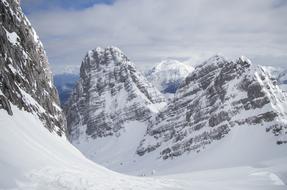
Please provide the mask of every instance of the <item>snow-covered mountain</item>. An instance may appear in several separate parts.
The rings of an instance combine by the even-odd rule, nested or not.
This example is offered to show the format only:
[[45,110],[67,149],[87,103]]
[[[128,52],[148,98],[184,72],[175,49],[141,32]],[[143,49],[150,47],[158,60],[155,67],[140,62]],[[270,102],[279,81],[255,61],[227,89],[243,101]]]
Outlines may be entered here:
[[0,7],[1,16],[0,19],[0,39],[1,43],[0,50],[0,60],[1,64],[0,69],[0,108],[5,109],[10,115],[14,115],[10,104],[16,105],[19,109],[23,109],[36,115],[40,118],[46,128],[56,132],[60,135],[64,134],[66,122],[62,111],[59,106],[59,101],[57,91],[53,84],[52,74],[48,66],[48,60],[41,42],[28,20],[24,15],[19,5],[19,1],[9,0],[1,0]]
[[[125,120],[123,127],[107,130],[96,122],[93,134],[89,134],[86,122],[90,117],[77,116],[86,119],[78,120],[70,132],[72,143],[90,159],[115,171],[136,175],[152,175],[155,170],[157,175],[172,174],[178,172],[186,172],[226,167],[239,167],[243,165],[254,165],[265,161],[286,157],[286,103],[287,99],[270,74],[260,67],[254,65],[246,58],[242,57],[234,62],[228,61],[224,58],[219,56],[214,56],[202,64],[197,66],[180,85],[173,101],[157,113],[153,114],[147,122],[143,123],[141,119]],[[112,63],[118,63],[112,61],[108,64],[98,61],[105,65],[92,68],[82,66],[81,73],[85,74],[80,81],[72,99],[76,103],[71,103],[69,108],[74,106],[71,117],[82,110],[93,103],[86,103],[89,92],[97,94],[95,100],[97,107],[89,108],[91,116],[102,112],[109,113],[117,109],[118,104],[125,96],[115,95],[111,97],[113,91],[109,88],[117,85],[105,85],[102,90],[93,86],[103,86],[97,84],[97,80],[104,81],[112,81],[118,85],[114,80],[110,80],[109,76],[118,76],[110,73],[111,70],[118,71]],[[98,52],[112,51],[108,48],[95,50],[87,55],[83,62],[83,66],[93,57],[92,65],[96,65],[99,55],[114,54],[112,53],[93,53]],[[90,76],[93,82],[87,82],[86,76]],[[233,153],[230,157],[224,156],[227,152]],[[112,132],[105,135],[98,135],[108,131]],[[121,118],[127,118],[120,111]],[[108,76],[106,80],[100,78]],[[115,115],[113,120],[117,121]]]
[[[280,88],[276,85],[276,81],[263,69],[259,66],[255,66],[247,59],[243,57],[234,62],[229,62],[225,58],[218,56],[214,56],[201,65],[197,66],[193,72],[188,76],[177,91],[173,102],[170,102],[166,109],[157,115],[154,121],[149,127],[146,135],[137,151],[139,155],[149,154],[155,151],[163,159],[170,159],[191,152],[198,152],[202,151],[211,144],[221,141],[238,128],[242,129],[246,126],[250,128],[250,134],[255,127],[267,133],[263,136],[259,138],[266,139],[271,144],[283,144],[287,142],[287,99]],[[255,138],[256,142],[261,139]],[[273,150],[264,150],[267,152]],[[246,137],[242,136],[243,140]]]
[[158,90],[153,87],[144,77],[141,73],[136,70],[132,62],[124,55],[122,51],[115,47],[101,48],[99,47],[88,52],[82,63],[80,71],[80,79],[71,96],[65,110],[67,116],[69,137],[72,143],[91,138],[95,139],[108,136],[120,135],[127,126],[128,122],[146,122],[166,104],[165,99]]
[[[106,153],[115,156],[111,159],[106,155],[97,154],[94,156],[102,158],[106,157],[111,164],[119,161],[123,155],[133,152],[136,160],[129,160],[132,162],[119,164],[127,170],[135,171],[136,167],[141,168],[141,174],[153,175],[157,174],[156,167],[160,168],[161,172],[172,173],[174,175],[164,176],[142,177],[128,176],[111,171],[85,158],[76,148],[71,145],[63,134],[65,130],[65,119],[59,106],[58,95],[55,89],[45,53],[39,40],[31,26],[21,10],[18,0],[0,0],[0,39],[1,43],[0,50],[0,159],[0,189],[7,190],[55,190],[74,190],[78,189],[97,190],[110,190],[114,189],[123,190],[132,189],[136,190],[197,189],[209,190],[214,189],[286,189],[287,178],[286,151],[283,146],[278,146],[266,140],[264,144],[256,133],[256,151],[260,150],[258,144],[264,147],[264,151],[272,149],[274,154],[270,154],[269,160],[233,167],[226,169],[222,168],[218,169],[191,172],[191,163],[203,169],[211,169],[205,165],[219,157],[217,145],[215,151],[206,151],[198,157],[180,157],[187,160],[176,159],[176,161],[159,159],[149,156],[150,161],[144,156],[136,155],[137,139],[142,139],[147,130],[143,125],[152,121],[153,113],[158,112],[159,105],[164,104],[164,100],[156,90],[135,70],[133,66],[117,48],[109,48],[99,51],[104,53],[98,57],[89,53],[81,71],[81,76],[87,77],[80,80],[76,89],[82,92],[82,98],[92,97],[94,101],[98,96],[88,96],[92,86],[99,96],[104,94],[108,88],[116,98],[110,98],[115,107],[119,107],[116,100],[125,100],[124,111],[129,111],[131,102],[136,104],[132,108],[139,115],[123,115],[131,112],[120,112],[111,119],[123,118],[124,129],[115,135],[109,134],[104,139],[97,136],[87,139],[86,143],[96,143],[86,147],[86,151],[90,151],[96,144],[102,151],[106,147]],[[234,147],[234,137],[238,145],[242,145],[242,136],[245,142],[249,142],[250,135],[234,133],[233,138],[225,138],[219,153],[227,153],[239,147]],[[101,97],[99,108],[108,108],[112,107],[105,98]],[[175,174],[176,172],[185,170],[189,173]],[[103,58],[94,63],[91,58]],[[138,109],[149,111],[137,112]],[[75,107],[80,108],[79,101]],[[85,132],[81,138],[88,136]],[[86,86],[84,81],[91,85]],[[91,79],[96,76],[101,78]],[[89,110],[96,114],[95,110]],[[259,134],[265,136],[265,132]],[[92,83],[98,79],[97,83]],[[282,154],[280,158],[278,152]],[[143,103],[147,104],[145,108]],[[136,149],[127,149],[131,147]],[[72,97],[76,97],[75,93]]]
[[184,80],[186,76],[194,70],[194,68],[188,64],[180,62],[176,60],[169,59],[167,60],[161,61],[160,63],[155,66],[145,74],[146,78],[156,87],[164,94],[174,94],[182,81]]

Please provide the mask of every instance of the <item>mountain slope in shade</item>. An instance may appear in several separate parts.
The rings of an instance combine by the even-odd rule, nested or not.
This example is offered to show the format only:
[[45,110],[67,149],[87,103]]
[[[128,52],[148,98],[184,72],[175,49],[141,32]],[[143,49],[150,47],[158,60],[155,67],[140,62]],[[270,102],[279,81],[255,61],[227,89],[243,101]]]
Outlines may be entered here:
[[109,47],[107,48],[97,48],[88,52],[83,61],[81,66],[80,79],[72,94],[66,107],[66,112],[68,124],[69,137],[72,142],[79,141],[81,137],[94,139],[108,136],[119,135],[127,122],[134,121],[146,122],[165,105],[165,98],[145,79],[141,73],[137,72],[132,62],[116,47]]
[[262,131],[266,131],[266,140],[270,136],[275,136],[276,140],[269,142],[275,144],[283,144],[287,142],[287,99],[280,88],[276,85],[276,81],[266,72],[261,67],[252,65],[250,61],[243,57],[234,62],[230,62],[219,56],[214,56],[201,65],[197,66],[193,72],[187,77],[178,90],[173,101],[166,108],[166,109],[157,115],[155,120],[149,127],[146,136],[137,151],[138,155],[144,155],[152,152],[156,150],[162,159],[166,159],[176,157],[189,152],[200,152],[211,144],[222,140],[238,127],[247,126],[255,126],[260,127]]
[[191,66],[187,64],[174,60],[168,59],[170,60],[165,60],[161,62],[158,64],[145,74],[146,78],[156,87],[164,94],[174,94],[182,81],[183,81],[188,74],[192,72],[194,68]]
[[9,114],[13,115],[10,102],[11,103],[18,106],[19,108],[35,114],[41,119],[45,127],[52,131],[56,131],[61,136],[65,130],[65,118],[59,106],[59,101],[57,91],[53,84],[51,72],[48,66],[48,60],[43,47],[37,35],[29,22],[22,12],[18,1],[10,0],[0,0],[0,10],[1,14],[0,21],[0,39],[1,43],[0,50],[0,60],[1,64],[0,71],[0,89],[2,92],[0,95],[0,108],[6,109]]

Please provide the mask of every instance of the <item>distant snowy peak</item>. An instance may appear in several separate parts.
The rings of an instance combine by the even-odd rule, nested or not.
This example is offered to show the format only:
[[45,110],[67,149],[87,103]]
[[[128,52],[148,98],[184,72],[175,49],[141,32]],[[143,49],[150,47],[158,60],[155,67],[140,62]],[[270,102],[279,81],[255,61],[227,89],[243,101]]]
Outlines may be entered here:
[[180,62],[176,60],[169,59],[161,62],[154,67],[149,71],[146,74],[147,79],[154,85],[163,93],[166,94],[171,93],[175,93],[175,92],[182,81],[186,76],[194,70],[192,66],[185,63]]
[[161,94],[153,85],[149,83],[141,73],[137,71],[134,65],[119,48],[113,47],[101,48],[99,47],[88,52],[83,61],[80,71],[80,79],[71,96],[66,107],[68,126],[69,133],[72,141],[84,136],[95,138],[109,136],[119,133],[120,129],[124,128],[126,122],[131,121],[146,121],[161,109],[166,104],[165,99]]
[[164,111],[157,115],[154,122],[149,128],[147,133],[138,150],[138,155],[143,155],[149,152],[156,150],[160,152],[160,156],[164,159],[175,157],[191,151],[200,151],[210,144],[223,138],[231,132],[234,128],[242,126],[259,126],[266,132],[266,139],[268,139],[267,135],[273,135],[277,137],[277,144],[287,143],[287,98],[283,93],[269,73],[259,66],[254,66],[248,58],[241,57],[235,61],[227,61],[224,57],[218,56],[214,56],[202,64],[197,66],[193,72],[189,74],[176,92],[174,100],[168,104]]
[[181,75],[185,75],[185,74],[190,72],[194,70],[193,69],[190,65],[180,62],[176,60],[171,59],[167,59],[162,61],[157,65],[153,68],[154,72],[170,71],[174,70],[175,71],[179,71],[177,72]]
[[278,68],[270,66],[262,66],[262,68],[266,71],[264,72],[268,72],[271,76],[277,80],[278,84],[282,90],[286,93],[287,93],[287,70],[282,68]]

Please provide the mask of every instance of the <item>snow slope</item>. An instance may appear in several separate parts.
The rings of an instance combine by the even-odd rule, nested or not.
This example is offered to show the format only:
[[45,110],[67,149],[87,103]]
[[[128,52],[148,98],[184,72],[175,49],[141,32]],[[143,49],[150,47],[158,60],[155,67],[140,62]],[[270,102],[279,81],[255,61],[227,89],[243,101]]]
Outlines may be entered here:
[[[136,142],[142,138],[144,131],[144,127],[136,133],[130,128],[138,128],[139,124],[132,123],[135,125],[127,129],[131,131],[124,131],[120,137],[111,137],[104,139],[100,139],[88,141],[86,143],[74,144],[77,147],[88,157],[98,163],[105,166],[110,169],[122,173],[140,176],[144,175],[148,176],[153,175],[163,175],[179,173],[188,173],[196,171],[210,170],[226,168],[230,168],[246,166],[255,168],[259,167],[266,168],[265,164],[260,164],[268,161],[281,159],[287,161],[287,146],[280,146],[275,143],[277,138],[271,134],[267,135],[261,125],[251,126],[243,126],[234,128],[227,136],[219,141],[213,143],[199,152],[189,152],[189,153],[173,159],[163,160],[158,157],[160,151],[156,150],[144,156],[139,156],[134,152],[137,146],[134,142]],[[287,174],[287,165],[281,168],[285,177]],[[273,164],[277,165],[276,160]]]
[[41,122],[36,116],[12,106],[14,116],[9,116],[4,110],[0,110],[1,131],[0,136],[1,141],[0,146],[0,189],[87,189],[98,189],[100,190],[107,189],[139,189],[147,188],[153,183],[155,188],[162,187],[162,188],[169,187],[162,182],[154,179],[143,179],[127,176],[110,171],[88,160],[64,138],[61,138],[56,135],[51,133],[43,127]]
[[202,190],[221,189],[272,189],[281,190],[286,189],[287,176],[286,157],[276,160],[259,163],[255,166],[246,166],[199,171],[166,176],[146,177],[138,177],[128,176],[111,171],[92,162],[87,159],[65,139],[49,132],[38,118],[30,113],[20,110],[12,105],[14,116],[9,116],[4,109],[0,110],[0,121],[1,125],[0,142],[0,190],[55,190],[74,190],[78,189],[97,190],[126,190],[130,189],[137,190],[145,189],[182,190],[198,189]]

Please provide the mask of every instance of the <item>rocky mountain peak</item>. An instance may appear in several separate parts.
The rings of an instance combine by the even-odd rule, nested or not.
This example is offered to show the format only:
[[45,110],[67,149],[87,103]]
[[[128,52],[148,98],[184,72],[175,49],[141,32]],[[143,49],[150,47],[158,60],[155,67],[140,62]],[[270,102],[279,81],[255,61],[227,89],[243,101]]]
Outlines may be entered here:
[[92,50],[88,51],[82,63],[81,70],[81,72],[85,72],[87,71],[82,71],[82,69],[89,69],[93,67],[95,67],[98,69],[109,69],[105,66],[110,65],[111,67],[115,66],[119,66],[122,65],[122,67],[128,67],[128,64],[130,67],[134,67],[133,63],[131,62],[130,61],[120,49],[116,47],[111,46],[106,48],[98,47]]
[[112,46],[110,46],[106,48],[98,47],[94,49],[89,51],[86,56],[87,57],[91,59],[98,59],[105,58],[105,60],[101,60],[102,62],[105,61],[105,63],[113,63],[115,64],[124,63],[128,61],[127,57],[124,54],[119,48]]
[[115,134],[123,128],[125,122],[134,120],[141,121],[147,121],[153,114],[158,112],[165,104],[165,99],[144,77],[141,73],[137,71],[133,63],[126,57],[122,51],[115,47],[101,48],[99,47],[88,52],[82,63],[80,75],[80,79],[67,105],[66,111],[67,115],[69,132],[72,140],[78,139],[80,133],[85,133],[92,138],[103,137]]
[[197,68],[197,70],[204,68],[220,67],[229,61],[223,56],[219,55],[216,54],[200,64],[199,64],[194,68]]

